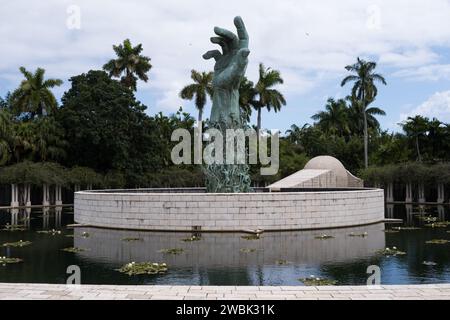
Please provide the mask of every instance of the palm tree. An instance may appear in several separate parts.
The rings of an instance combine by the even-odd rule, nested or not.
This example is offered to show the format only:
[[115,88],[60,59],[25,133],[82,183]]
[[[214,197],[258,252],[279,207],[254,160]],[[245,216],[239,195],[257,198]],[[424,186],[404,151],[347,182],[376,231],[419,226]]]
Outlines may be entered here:
[[417,153],[417,160],[422,163],[422,156],[420,150],[420,146],[419,141],[420,137],[427,133],[429,126],[429,119],[419,115],[414,116],[416,117],[408,117],[407,120],[400,124],[405,132],[407,136],[408,136],[414,139]]
[[279,111],[282,106],[286,105],[286,101],[284,97],[278,90],[272,88],[279,84],[283,84],[283,80],[279,71],[268,68],[266,69],[261,62],[259,65],[259,79],[255,87],[256,92],[260,99],[255,103],[255,108],[258,112],[257,119],[257,132],[259,138],[259,133],[261,129],[261,114],[262,108],[266,107],[270,111],[272,107],[275,112]]
[[1,107],[0,110],[0,165],[4,165],[9,159],[10,155],[10,150],[9,146],[11,137],[10,135],[11,131],[11,120],[9,112],[3,107]]
[[325,107],[325,111],[322,111],[317,113],[310,118],[317,121],[318,125],[322,128],[322,130],[333,135],[343,136],[350,133],[349,121],[348,116],[348,108],[345,100],[341,99],[337,100],[337,101],[332,98],[329,98]]
[[[362,104],[359,100],[349,95],[346,99],[351,103],[348,109],[349,117],[349,122],[351,133],[364,134],[364,113],[362,108]],[[380,126],[379,122],[375,116],[386,115],[385,111],[377,107],[366,107],[367,123],[368,129],[379,130]]]
[[195,70],[191,70],[191,78],[194,82],[184,87],[180,92],[180,98],[185,99],[192,100],[195,96],[195,105],[199,111],[198,116],[198,120],[199,124],[202,120],[203,110],[206,104],[207,100],[207,96],[212,97],[213,90],[212,87],[213,72],[203,72],[201,73]]
[[252,81],[250,81],[244,76],[240,83],[239,92],[239,103],[243,117],[247,123],[251,120],[250,119],[252,113],[252,109],[256,106],[257,102],[255,99],[257,94],[256,90]]
[[367,115],[366,111],[367,107],[375,98],[378,92],[375,82],[378,81],[385,85],[387,84],[383,76],[374,72],[377,64],[374,62],[362,60],[358,56],[356,64],[346,66],[345,69],[350,72],[355,73],[344,78],[341,83],[341,86],[345,86],[349,82],[354,82],[352,90],[352,96],[356,97],[361,103],[361,108],[363,112],[364,128],[364,151],[365,167],[368,168],[368,132]]
[[112,59],[102,67],[105,71],[109,72],[110,77],[121,77],[120,82],[126,87],[136,91],[137,89],[137,78],[146,82],[149,80],[147,74],[152,67],[150,63],[150,57],[142,56],[141,53],[143,51],[142,44],[138,44],[137,46],[133,47],[129,39],[125,39],[122,44],[112,46],[117,56],[117,59]]
[[11,96],[11,103],[13,108],[17,114],[28,113],[31,117],[47,115],[53,113],[57,108],[58,104],[56,99],[50,89],[59,86],[63,83],[61,79],[44,79],[45,70],[41,68],[37,69],[34,74],[28,71],[24,67],[20,67],[20,72],[24,75],[25,79],[21,83],[18,89],[13,92]]

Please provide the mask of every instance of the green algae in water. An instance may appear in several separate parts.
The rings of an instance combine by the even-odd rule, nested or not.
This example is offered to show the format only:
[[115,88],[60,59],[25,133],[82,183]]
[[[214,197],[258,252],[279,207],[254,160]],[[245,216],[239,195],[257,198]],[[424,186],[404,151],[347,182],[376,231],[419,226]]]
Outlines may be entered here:
[[441,222],[437,222],[429,224],[425,224],[426,227],[437,228],[445,228],[449,226],[450,224],[450,222],[448,221],[443,221]]
[[333,239],[334,237],[330,235],[324,234],[321,235],[317,236],[316,235],[315,239],[325,240],[329,239]]
[[250,248],[241,248],[240,251],[242,253],[252,253],[256,251],[256,249]]
[[162,274],[167,272],[168,268],[166,263],[159,263],[143,262],[141,263],[131,262],[129,263],[124,265],[119,269],[115,269],[115,270],[128,275],[130,276],[135,275],[153,275]]
[[16,242],[6,243],[5,243],[1,246],[6,247],[23,247],[28,246],[32,244],[32,242],[28,241],[24,241],[20,240]]
[[37,231],[37,233],[42,234],[46,234],[54,236],[55,235],[60,235],[62,232],[60,230],[52,229],[50,230],[45,230]]
[[16,264],[22,262],[23,262],[23,260],[18,258],[9,258],[5,256],[0,256],[0,265],[5,266],[8,264]]
[[398,231],[410,231],[419,230],[422,228],[416,227],[392,227],[393,230]]
[[383,232],[390,234],[398,233],[401,231],[390,229],[386,229],[382,231],[385,231]]
[[380,250],[376,251],[377,254],[388,256],[406,255],[406,252],[401,251],[396,248],[396,247],[391,248],[387,247],[387,248]]
[[361,233],[355,233],[351,232],[348,236],[353,237],[360,237],[364,238],[368,236],[368,233],[367,232]]
[[61,249],[61,251],[72,253],[77,253],[82,252],[87,250],[87,249],[75,247],[69,247],[67,248]]
[[15,232],[18,231],[25,231],[28,229],[23,225],[16,225],[6,224],[2,230],[5,231]]
[[142,241],[144,240],[140,238],[129,237],[125,237],[127,238],[122,238],[121,241],[129,242]]
[[194,235],[188,238],[183,239],[180,241],[189,242],[200,241],[201,239],[201,237],[199,236]]
[[323,278],[311,276],[312,277],[307,278],[303,278],[297,279],[307,286],[332,286],[337,284],[339,282],[338,281],[330,279]]
[[440,244],[438,245],[446,244],[450,242],[449,240],[441,239],[435,239],[427,241],[424,243],[429,244]]
[[162,249],[157,252],[159,252],[165,254],[171,254],[176,255],[180,254],[184,252],[184,249],[180,248],[171,248],[169,249]]

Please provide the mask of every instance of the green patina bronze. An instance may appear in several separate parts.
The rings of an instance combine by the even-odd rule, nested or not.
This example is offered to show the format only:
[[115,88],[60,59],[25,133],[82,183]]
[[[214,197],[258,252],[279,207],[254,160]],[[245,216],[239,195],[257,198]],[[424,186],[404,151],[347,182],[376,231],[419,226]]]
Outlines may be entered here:
[[[222,52],[218,50],[213,50],[209,51],[203,55],[204,59],[215,59],[213,82],[213,101],[211,115],[207,124],[208,128],[214,128],[220,131],[226,140],[226,129],[247,129],[247,124],[241,114],[239,103],[239,89],[240,83],[245,73],[248,62],[248,56],[250,52],[248,48],[249,40],[247,31],[241,17],[235,17],[234,21],[237,31],[237,35],[230,31],[216,26],[214,30],[217,36],[211,38],[211,42],[221,46]],[[204,166],[204,170],[206,178],[206,187],[208,192],[218,192],[227,193],[248,192],[251,190],[250,186],[249,167],[245,164],[220,164],[214,163]],[[226,156],[225,143],[224,144],[223,155],[225,160]],[[237,150],[237,152],[245,152],[245,150]],[[239,147],[235,143],[235,150]]]

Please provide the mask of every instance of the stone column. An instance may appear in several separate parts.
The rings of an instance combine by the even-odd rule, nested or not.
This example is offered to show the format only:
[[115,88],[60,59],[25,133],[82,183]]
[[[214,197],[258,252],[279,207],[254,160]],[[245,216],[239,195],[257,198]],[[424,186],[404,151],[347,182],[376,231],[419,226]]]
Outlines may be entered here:
[[46,184],[44,184],[43,187],[43,200],[42,204],[45,208],[45,206],[49,206],[50,205],[49,200],[49,186]]
[[426,202],[425,195],[425,188],[423,183],[419,183],[418,188],[418,199],[419,203],[424,203]]
[[405,203],[412,203],[413,201],[412,187],[412,183],[407,183],[406,186],[406,190]]
[[57,185],[56,187],[55,185],[55,205],[57,206],[61,206],[62,204],[62,195],[61,186]]
[[76,184],[74,187],[74,192],[80,191],[81,189],[80,185]]
[[93,189],[92,184],[88,184],[87,186],[87,190],[92,190]]
[[437,186],[438,195],[437,200],[438,203],[444,203],[445,199],[445,188],[443,183],[439,183]]
[[10,206],[13,207],[18,207],[19,205],[18,192],[18,188],[17,184],[11,184],[11,202]]
[[393,183],[388,183],[386,187],[386,202],[392,202],[394,201],[393,188],[394,190],[393,186]]

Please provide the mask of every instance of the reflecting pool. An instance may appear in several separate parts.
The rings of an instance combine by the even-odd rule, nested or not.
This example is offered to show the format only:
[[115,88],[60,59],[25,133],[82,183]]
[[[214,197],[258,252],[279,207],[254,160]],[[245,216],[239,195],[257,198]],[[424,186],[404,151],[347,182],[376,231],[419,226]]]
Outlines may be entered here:
[[[251,239],[243,233],[205,233],[199,234],[167,232],[150,232],[85,228],[68,229],[67,225],[73,223],[73,208],[24,211],[0,211],[0,226],[19,225],[21,230],[0,230],[0,256],[23,259],[22,263],[0,265],[0,282],[21,282],[66,283],[68,265],[78,265],[81,270],[81,283],[86,284],[152,284],[175,285],[303,285],[298,279],[312,276],[335,280],[341,285],[365,285],[368,277],[367,268],[372,265],[380,266],[382,284],[409,284],[450,282],[450,243],[438,244],[427,244],[431,239],[450,240],[450,225],[436,223],[450,220],[448,207],[424,207],[396,205],[386,208],[386,217],[403,219],[403,224],[379,224],[362,227],[314,231],[280,232],[263,233],[259,238]],[[128,276],[115,270],[132,261],[137,262],[166,262],[169,268],[167,273],[158,275]],[[406,255],[386,256],[376,252],[387,247],[405,251]],[[21,240],[32,242],[26,247],[2,246],[6,243],[15,243]],[[70,247],[81,248],[85,251],[73,253],[61,250]],[[163,253],[164,249],[183,249],[177,254]],[[198,241],[183,241],[194,235],[198,237]],[[59,230],[62,233],[43,233],[38,231]]]

